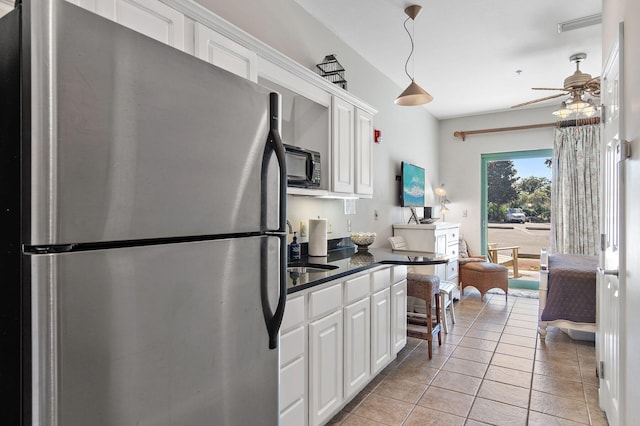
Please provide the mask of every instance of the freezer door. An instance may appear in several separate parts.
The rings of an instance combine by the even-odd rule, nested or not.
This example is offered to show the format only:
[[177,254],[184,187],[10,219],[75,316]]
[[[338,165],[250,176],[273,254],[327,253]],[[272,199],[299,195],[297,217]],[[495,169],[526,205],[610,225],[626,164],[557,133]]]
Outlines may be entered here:
[[[33,307],[33,424],[82,425],[276,425],[278,421],[278,349],[270,350],[265,315],[261,300],[266,293],[272,310],[277,306],[279,237],[250,237],[238,239],[31,256]],[[260,284],[259,268],[253,267],[261,257],[261,250],[267,260],[265,287]]]
[[[35,55],[30,64],[33,78],[32,121],[31,161],[31,182],[25,207],[31,216],[30,230],[25,237],[27,245],[44,245],[254,232],[260,229],[262,159],[270,129],[269,91],[251,82],[66,2],[58,1],[52,9],[50,43],[41,42],[41,48],[50,51],[51,58]],[[265,228],[278,229],[278,200],[277,163],[274,156],[270,164],[268,210],[271,214]],[[31,30],[34,43],[50,36],[35,24]],[[46,9],[31,12],[45,14]]]

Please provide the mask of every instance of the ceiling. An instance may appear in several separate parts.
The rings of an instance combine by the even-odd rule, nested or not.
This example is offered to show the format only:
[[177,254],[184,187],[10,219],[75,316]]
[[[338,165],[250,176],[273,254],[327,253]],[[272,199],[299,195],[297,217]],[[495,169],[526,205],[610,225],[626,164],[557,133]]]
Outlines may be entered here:
[[[552,91],[532,91],[531,87],[563,87],[563,79],[574,72],[576,66],[568,60],[573,53],[584,52],[588,57],[581,65],[581,71],[597,76],[601,70],[601,24],[565,32],[558,34],[557,23],[600,13],[602,9],[602,0],[418,0],[413,1],[393,0],[294,0],[400,87],[399,94],[410,82],[403,68],[410,51],[410,40],[402,24],[406,18],[404,7],[416,3],[424,8],[415,21],[415,81],[431,94],[435,99],[424,107],[439,119],[507,110],[513,105],[557,93]],[[564,98],[556,99],[532,105],[536,107],[559,104]],[[409,73],[413,74],[410,61]],[[350,77],[346,69],[347,82]]]

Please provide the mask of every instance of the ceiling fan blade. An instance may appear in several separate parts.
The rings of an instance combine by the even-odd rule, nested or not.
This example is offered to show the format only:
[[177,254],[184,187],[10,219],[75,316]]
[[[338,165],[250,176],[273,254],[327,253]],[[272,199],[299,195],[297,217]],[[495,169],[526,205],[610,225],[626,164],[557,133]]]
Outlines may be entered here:
[[528,105],[539,102],[547,100],[556,98],[561,96],[565,96],[567,94],[563,93],[562,94],[558,94],[545,97],[537,99],[523,103],[511,106],[511,108],[515,108]]
[[567,91],[567,89],[561,88],[532,88],[532,90],[552,90]]
[[595,78],[585,83],[585,91],[590,95],[594,97],[600,97],[601,90],[600,89],[600,82],[599,78]]

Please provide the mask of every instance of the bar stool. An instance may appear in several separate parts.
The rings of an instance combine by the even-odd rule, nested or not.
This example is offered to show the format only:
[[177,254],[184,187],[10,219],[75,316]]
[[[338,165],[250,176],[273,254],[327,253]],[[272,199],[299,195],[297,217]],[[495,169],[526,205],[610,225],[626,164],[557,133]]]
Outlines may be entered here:
[[[442,341],[440,321],[440,281],[438,276],[411,272],[407,274],[407,296],[409,296],[424,300],[426,305],[426,314],[424,318],[419,314],[408,314],[408,323],[421,325],[424,330],[417,328],[407,327],[407,335],[428,341],[428,355],[430,360],[432,358],[433,336],[437,334],[438,338],[438,344],[442,346]],[[433,317],[432,300],[435,300],[435,320]]]
[[[438,313],[441,317],[445,332],[448,334],[448,325],[446,315],[446,308],[449,307],[450,309],[453,325],[456,322],[453,301],[453,292],[456,288],[456,284],[449,281],[439,281],[439,292],[440,296]],[[408,250],[405,239],[401,236],[395,236],[387,238],[394,250],[401,249]],[[410,272],[418,272],[418,267],[410,269]],[[426,275],[433,276],[433,275],[426,274]],[[408,296],[412,296],[410,293]],[[434,299],[437,301],[437,297]]]

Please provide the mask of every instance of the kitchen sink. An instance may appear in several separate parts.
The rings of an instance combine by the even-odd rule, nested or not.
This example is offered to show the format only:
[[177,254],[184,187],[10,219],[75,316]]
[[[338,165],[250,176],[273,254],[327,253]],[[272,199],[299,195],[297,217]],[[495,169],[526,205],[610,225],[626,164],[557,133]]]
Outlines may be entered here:
[[329,270],[337,269],[338,267],[334,265],[318,264],[307,264],[303,265],[291,266],[287,267],[287,272],[300,273],[298,274],[307,273],[318,273],[325,272]]

